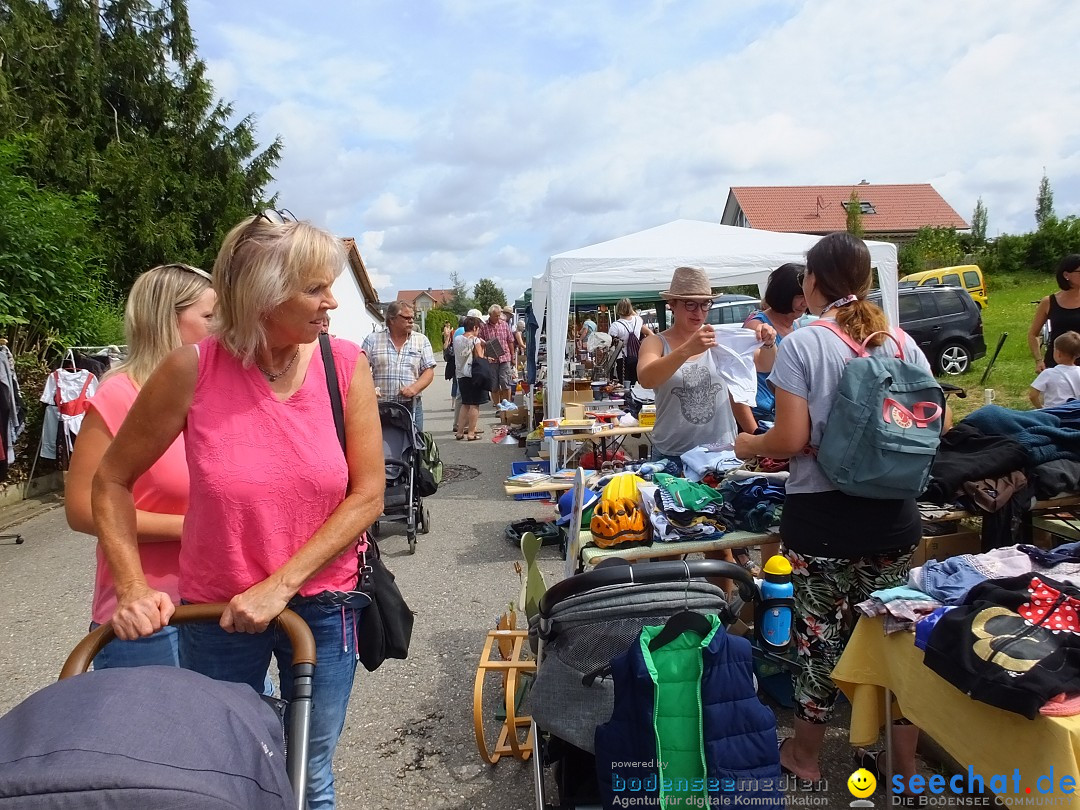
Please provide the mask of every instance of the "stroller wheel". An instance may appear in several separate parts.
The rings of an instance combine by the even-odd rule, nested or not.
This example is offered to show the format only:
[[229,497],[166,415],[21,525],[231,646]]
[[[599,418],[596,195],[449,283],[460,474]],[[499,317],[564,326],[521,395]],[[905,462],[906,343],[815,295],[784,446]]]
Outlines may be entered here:
[[429,509],[425,507],[420,511],[420,519],[418,529],[421,534],[428,534],[431,529],[431,521]]
[[408,539],[409,553],[411,554],[415,554],[416,546],[417,542],[415,532],[408,535],[407,541]]

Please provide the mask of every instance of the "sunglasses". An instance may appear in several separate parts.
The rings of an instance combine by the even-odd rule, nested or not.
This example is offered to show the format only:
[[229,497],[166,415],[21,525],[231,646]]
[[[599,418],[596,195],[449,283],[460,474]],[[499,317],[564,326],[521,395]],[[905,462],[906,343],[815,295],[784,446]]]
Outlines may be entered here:
[[296,218],[289,209],[276,209],[270,208],[257,212],[254,222],[263,219],[274,225],[281,225],[290,222],[297,222]]

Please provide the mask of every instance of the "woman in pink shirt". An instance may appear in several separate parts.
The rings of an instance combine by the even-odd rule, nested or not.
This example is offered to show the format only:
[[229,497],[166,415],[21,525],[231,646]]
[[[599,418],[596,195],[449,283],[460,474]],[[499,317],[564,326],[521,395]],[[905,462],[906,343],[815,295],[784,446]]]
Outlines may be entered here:
[[[315,638],[318,663],[314,672],[307,800],[308,810],[325,810],[334,806],[332,758],[344,721],[356,669],[356,618],[369,599],[356,591],[358,570],[357,539],[382,514],[385,471],[382,462],[381,432],[371,368],[357,345],[329,337],[336,380],[320,357],[318,337],[329,311],[337,306],[330,288],[346,261],[341,240],[316,227],[269,210],[232,228],[223,243],[212,271],[219,318],[211,338],[171,353],[147,382],[94,478],[94,518],[108,563],[118,584],[113,626],[119,638],[130,639],[155,633],[173,613],[173,599],[147,581],[137,550],[131,484],[183,433],[191,479],[189,508],[184,521],[180,559],[179,598],[190,603],[228,602],[219,625],[187,624],[180,626],[180,651],[184,666],[218,679],[246,683],[259,692],[272,655],[278,661],[283,699],[292,698],[291,645],[270,623],[287,606],[306,620]],[[337,437],[327,382],[338,385],[344,401],[345,454]]]
[[[95,533],[91,508],[91,480],[144,383],[164,357],[179,346],[197,343],[208,335],[216,296],[211,287],[211,276],[204,271],[181,263],[156,267],[140,275],[131,289],[125,309],[125,331],[128,344],[128,358],[106,375],[91,401],[70,464],[65,493],[66,517],[71,528],[89,534]],[[149,584],[178,601],[180,537],[188,502],[189,481],[183,437],[178,437],[161,456],[134,484],[139,558]],[[164,627],[153,635],[135,640],[110,642],[94,659],[94,669],[154,664],[178,666],[177,628]],[[96,552],[97,562],[92,609],[92,627],[109,622],[116,607],[116,590],[99,543]]]

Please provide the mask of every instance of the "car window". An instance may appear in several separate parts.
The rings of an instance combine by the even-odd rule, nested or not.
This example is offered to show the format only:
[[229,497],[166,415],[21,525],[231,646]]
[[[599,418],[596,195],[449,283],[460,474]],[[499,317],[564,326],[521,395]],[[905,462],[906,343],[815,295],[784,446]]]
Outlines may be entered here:
[[747,303],[737,308],[733,322],[734,323],[742,324],[756,308],[755,304],[751,303]]
[[966,287],[970,289],[981,287],[981,284],[978,273],[971,271],[964,271],[964,282]]
[[949,315],[961,314],[967,310],[963,298],[965,294],[957,291],[946,291],[935,297],[940,314],[944,316]]
[[927,318],[936,317],[940,314],[937,302],[941,296],[928,292],[923,292],[919,295],[922,317]]
[[712,324],[716,324],[721,323],[721,317],[722,309],[717,307],[712,307],[708,313],[706,320],[707,323]]
[[899,296],[899,315],[901,323],[915,321],[921,319],[923,316],[920,306],[920,299],[923,296],[913,294]]
[[939,283],[938,279],[933,277],[929,277],[919,282],[919,286],[927,286]]
[[942,280],[942,283],[948,286],[955,286],[959,287],[962,286],[959,274],[953,273],[945,275]]

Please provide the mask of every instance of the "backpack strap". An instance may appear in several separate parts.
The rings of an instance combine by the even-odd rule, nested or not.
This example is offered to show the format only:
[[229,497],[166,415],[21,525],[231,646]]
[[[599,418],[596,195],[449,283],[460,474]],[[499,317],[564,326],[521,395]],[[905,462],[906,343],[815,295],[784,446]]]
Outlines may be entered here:
[[905,334],[899,327],[892,330],[880,330],[872,333],[865,338],[861,344],[857,343],[832,319],[821,318],[812,322],[808,326],[819,326],[827,329],[837,336],[859,357],[869,357],[867,345],[872,338],[877,335],[883,335],[893,340],[897,347],[897,352],[895,356],[902,360],[905,360],[903,345]]

